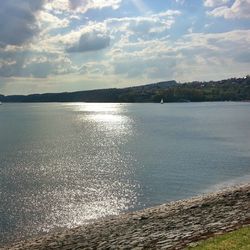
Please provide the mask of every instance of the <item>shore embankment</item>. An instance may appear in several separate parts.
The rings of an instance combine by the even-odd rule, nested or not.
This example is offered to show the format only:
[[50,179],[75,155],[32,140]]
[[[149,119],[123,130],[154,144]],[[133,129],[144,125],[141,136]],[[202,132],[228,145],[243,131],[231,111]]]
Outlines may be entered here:
[[11,246],[0,248],[5,250],[9,249],[13,250],[22,249],[122,249],[181,249],[191,243],[201,239],[207,238],[213,235],[220,234],[236,229],[244,225],[250,224],[250,184],[247,184],[230,188],[222,191],[195,197],[191,199],[173,202],[135,212],[129,213],[114,217],[99,220],[94,223],[56,233],[52,233],[47,235],[17,243]]

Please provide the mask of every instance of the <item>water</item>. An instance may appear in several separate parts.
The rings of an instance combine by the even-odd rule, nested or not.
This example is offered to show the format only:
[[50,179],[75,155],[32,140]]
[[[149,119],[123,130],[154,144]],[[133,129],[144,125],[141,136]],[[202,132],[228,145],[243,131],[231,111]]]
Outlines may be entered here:
[[129,210],[134,210],[188,197],[232,183],[248,181],[250,176],[250,103],[201,103],[157,104],[96,104],[92,103],[58,104],[5,104],[0,106],[0,244],[65,227],[74,227],[104,216],[114,215]]

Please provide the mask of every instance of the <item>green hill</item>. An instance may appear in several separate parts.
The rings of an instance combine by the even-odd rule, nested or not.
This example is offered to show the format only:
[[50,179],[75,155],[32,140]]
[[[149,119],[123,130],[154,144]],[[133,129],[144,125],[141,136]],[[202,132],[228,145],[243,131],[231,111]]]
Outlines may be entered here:
[[103,89],[84,91],[57,93],[34,94],[30,95],[14,95],[8,96],[0,95],[0,101],[3,102],[159,102],[163,98],[165,102],[192,102],[215,101],[241,101],[250,100],[250,75],[242,78],[233,78],[219,81],[199,82],[199,81],[184,83],[178,83],[175,81],[168,81],[126,88],[120,88]]

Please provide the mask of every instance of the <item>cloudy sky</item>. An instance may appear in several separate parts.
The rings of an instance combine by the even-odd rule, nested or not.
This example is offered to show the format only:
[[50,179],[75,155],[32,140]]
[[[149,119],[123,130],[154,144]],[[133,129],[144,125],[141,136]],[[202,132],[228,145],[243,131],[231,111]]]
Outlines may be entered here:
[[250,73],[250,0],[0,0],[0,94],[20,94],[70,91],[114,87],[122,87],[173,79],[181,82],[196,80],[215,80],[233,77],[245,76]]

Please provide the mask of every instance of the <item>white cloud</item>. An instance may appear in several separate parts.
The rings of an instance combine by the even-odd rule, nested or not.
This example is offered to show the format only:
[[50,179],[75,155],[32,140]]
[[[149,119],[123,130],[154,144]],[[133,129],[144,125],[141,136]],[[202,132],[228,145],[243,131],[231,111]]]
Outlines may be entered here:
[[228,0],[204,0],[204,6],[209,7],[214,7],[224,5],[228,3],[230,1]]
[[[204,79],[210,78],[210,79],[219,77],[223,78],[226,75],[234,76],[239,74],[241,72],[247,72],[248,64],[242,56],[250,45],[250,30],[235,30],[230,32],[220,33],[209,33],[211,34],[197,33],[189,34],[185,36],[176,43],[176,51],[180,56],[181,59],[178,64],[176,71],[187,80],[189,70],[189,76],[196,75],[196,79]],[[218,67],[220,70],[218,73]]]
[[56,29],[68,27],[70,22],[69,19],[65,18],[58,18],[57,16],[45,11],[41,11],[39,17],[39,23],[41,28],[43,32],[44,33],[45,33],[53,29]]
[[84,12],[88,10],[89,9],[100,9],[108,7],[115,9],[119,8],[120,4],[121,4],[122,0],[69,0],[71,9],[78,11]]
[[69,52],[84,52],[92,50],[99,50],[97,48],[101,49],[102,45],[106,45],[106,47],[109,45],[110,39],[109,33],[105,23],[88,22],[86,25],[81,26],[76,29],[64,34],[60,33],[56,35],[44,35],[43,39],[39,39],[32,49],[38,51],[48,51],[56,53],[64,53],[66,49]]
[[45,4],[45,9],[49,11],[55,10],[58,11],[68,11],[70,9],[69,4],[69,0],[55,0],[57,1],[52,0],[48,0],[46,6]]
[[40,31],[37,22],[37,14],[43,7],[44,1],[42,0],[33,1],[27,0],[20,0],[22,1],[14,0],[11,1],[7,0],[1,0],[0,3],[0,47],[4,47],[8,45],[13,45],[20,46],[28,42]]
[[76,52],[85,52],[101,50],[107,48],[110,44],[110,38],[108,34],[97,30],[93,30],[90,32],[86,32],[80,35],[79,41],[78,41],[69,47],[67,48],[67,52],[71,52],[69,53]]
[[[206,34],[204,33],[196,33],[188,34],[179,39],[175,42],[171,42],[167,37],[161,40],[139,41],[137,42],[120,44],[112,49],[108,54],[113,66],[115,74],[134,79],[151,81],[169,79],[173,78],[182,81],[192,80],[196,79],[198,80],[222,78],[226,75],[237,75],[241,72],[247,72],[249,61],[246,55],[250,42],[250,31],[242,30],[236,30],[231,32]],[[220,72],[217,71],[220,67]]]
[[[175,21],[175,16],[182,14],[178,11],[174,11],[170,10],[168,11],[154,14],[144,17],[140,16],[136,17],[116,18],[108,19],[102,22],[93,22],[91,21],[65,34],[50,35],[46,35],[41,39],[37,39],[37,43],[35,44],[33,49],[46,51],[61,52],[66,48],[68,52],[82,52],[98,50],[121,43],[121,44],[129,42],[130,39],[139,40],[148,40],[155,39],[159,36],[164,36],[164,32],[167,32],[172,26]],[[57,20],[54,21],[55,25],[57,25]]]
[[222,6],[214,9],[213,10],[208,12],[209,15],[217,17],[223,17],[226,19],[249,19],[250,17],[250,0],[235,0],[231,7],[226,6]]
[[0,51],[0,56],[3,60],[0,60],[0,77],[22,77],[20,78],[26,77],[45,78],[49,76],[49,75],[53,75],[64,74],[77,71],[77,67],[73,65],[73,64],[69,58],[62,54],[54,53],[35,53],[34,50],[31,54],[27,51]]
[[138,40],[147,40],[159,38],[160,35],[164,35],[164,32],[167,32],[172,26],[175,22],[176,16],[181,15],[181,11],[171,10],[166,11],[157,14],[153,14],[145,16],[132,17],[118,18],[114,18],[106,20],[106,24],[109,29],[111,33],[118,38],[120,33],[120,41],[127,41],[131,38]]
[[[170,39],[170,35],[175,33],[174,24],[181,12],[176,10],[169,10],[154,14],[147,12],[140,16],[136,16],[137,12],[132,16],[113,18],[104,18],[98,17],[98,21],[93,21],[95,12],[86,13],[89,9],[118,8],[122,0],[48,0],[44,9],[40,4],[31,17],[29,24],[35,25],[35,32],[20,42],[6,43],[0,50],[0,77],[24,79],[41,78],[62,80],[64,90],[67,82],[72,86],[76,86],[74,81],[78,81],[80,90],[86,88],[80,84],[84,82],[98,82],[98,87],[112,87],[118,80],[129,85],[128,79],[134,82],[146,82],[171,79],[187,80],[215,78],[220,74],[236,74],[249,68],[249,55],[245,52],[249,50],[250,38],[249,30],[236,30],[224,33],[195,33],[187,34],[177,39],[176,36]],[[247,18],[249,14],[249,0],[206,0],[203,5],[208,7],[210,15],[221,16],[228,18]],[[135,1],[142,10],[144,7],[141,1]],[[69,52],[86,52],[90,50],[94,53],[66,53]],[[101,85],[104,78],[106,85]],[[8,4],[8,0],[4,0],[4,4]],[[21,0],[11,0],[16,3]],[[0,36],[0,40],[7,38]],[[31,39],[33,43],[26,43]],[[214,19],[215,24],[218,19]],[[0,30],[0,35],[4,33]]]
[[[36,18],[37,23],[42,30],[37,36],[33,38],[33,42],[28,44],[23,44],[20,46],[6,46],[0,53],[4,54],[4,60],[0,64],[0,76],[7,77],[15,77],[24,78],[28,77],[45,78],[54,75],[70,73],[78,73],[90,75],[107,74],[112,75],[113,66],[109,62],[109,54],[107,50],[102,53],[102,58],[98,59],[98,63],[93,63],[94,59],[89,56],[79,59],[72,61],[68,57],[77,57],[76,53],[73,55],[65,52],[84,52],[101,50],[115,45],[118,50],[127,44],[132,36],[138,41],[154,40],[160,34],[170,29],[175,21],[175,17],[181,14],[179,11],[170,10],[156,14],[152,14],[145,16],[106,19],[102,22],[97,22],[89,21],[85,24],[76,28],[66,33],[57,31],[70,26],[70,18],[74,13],[69,13],[68,10],[77,11],[82,8],[83,0],[74,1],[74,6],[69,6],[69,1],[63,0],[54,1],[48,0],[47,4],[39,13]],[[109,1],[88,1],[88,8],[103,8],[115,4],[111,8],[116,8],[121,1],[119,0],[111,0]],[[104,62],[100,66],[100,59]]]
[[90,76],[94,76],[92,77],[99,75],[97,76],[110,75],[112,74],[112,67],[109,61],[103,60],[99,60],[101,61],[91,61],[84,64],[80,67],[79,72],[81,74],[87,75]]
[[121,4],[122,0],[48,0],[46,7],[47,10],[57,11],[66,12],[75,12],[84,13],[91,9],[100,9],[109,7],[113,9],[115,9],[119,8],[120,4]]

